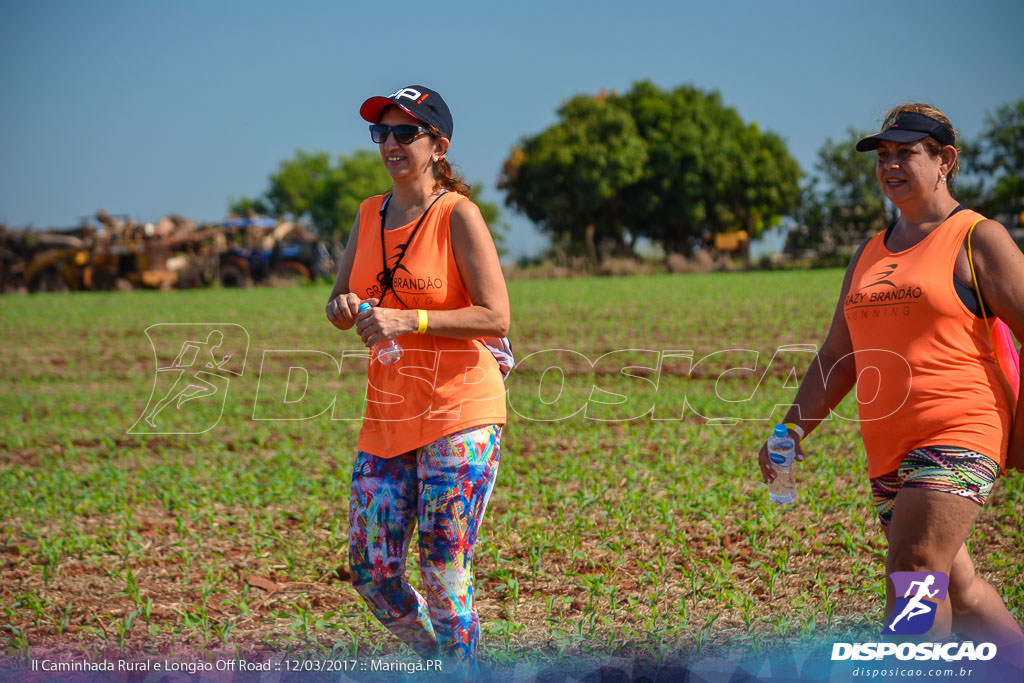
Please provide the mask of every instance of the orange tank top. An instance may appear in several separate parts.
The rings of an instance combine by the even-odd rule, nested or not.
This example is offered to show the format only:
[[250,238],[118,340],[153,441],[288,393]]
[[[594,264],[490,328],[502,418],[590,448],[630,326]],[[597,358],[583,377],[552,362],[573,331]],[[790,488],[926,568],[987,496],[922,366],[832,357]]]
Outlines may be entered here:
[[957,446],[980,452],[1004,466],[1012,415],[1003,389],[984,321],[973,314],[960,299],[952,283],[955,260],[970,226],[984,217],[973,211],[959,210],[914,246],[894,254],[884,244],[884,232],[878,234],[863,248],[843,308],[855,353],[860,427],[868,459],[869,478],[895,471],[904,456],[913,449],[926,446]]
[[[497,362],[479,339],[458,339],[427,334],[406,334],[396,339],[406,352],[399,361],[387,367],[374,362],[369,363],[366,412],[357,443],[358,449],[381,457],[394,457],[424,446],[456,431],[491,424],[506,423],[506,392]],[[392,269],[404,249],[393,286],[380,305],[399,309],[451,310],[472,305],[451,249],[450,216],[455,205],[466,198],[455,192],[444,193],[429,210],[413,239],[409,239],[418,221],[383,232],[388,266]],[[385,196],[377,195],[361,202],[357,246],[348,289],[363,299],[381,296],[378,276],[382,270],[380,207]]]

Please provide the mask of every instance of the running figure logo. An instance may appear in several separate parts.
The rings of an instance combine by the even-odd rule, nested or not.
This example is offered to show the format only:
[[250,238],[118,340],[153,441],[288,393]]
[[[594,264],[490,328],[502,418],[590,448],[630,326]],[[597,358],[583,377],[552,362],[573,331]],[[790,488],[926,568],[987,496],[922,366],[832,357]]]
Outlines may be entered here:
[[247,330],[233,323],[211,324],[164,324],[151,325],[145,332],[153,348],[156,372],[150,397],[138,421],[129,429],[129,433],[164,434],[194,434],[206,432],[218,423],[223,413],[231,376],[241,376],[249,343]]
[[930,630],[935,620],[936,601],[945,599],[948,588],[948,575],[941,572],[895,572],[890,575],[896,596],[892,620],[883,631],[883,634],[923,634]]

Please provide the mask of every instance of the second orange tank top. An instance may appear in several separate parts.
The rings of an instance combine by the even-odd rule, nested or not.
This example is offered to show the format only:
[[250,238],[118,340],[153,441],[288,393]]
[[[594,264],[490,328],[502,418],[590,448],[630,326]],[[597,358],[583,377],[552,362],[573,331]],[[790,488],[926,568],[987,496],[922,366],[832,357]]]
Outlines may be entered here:
[[843,308],[855,352],[860,426],[868,458],[869,477],[876,477],[896,470],[904,455],[915,448],[932,445],[960,446],[983,454],[1004,465],[1012,414],[1002,387],[985,324],[967,308],[953,287],[954,262],[970,226],[984,217],[972,211],[961,209],[915,245],[901,252],[892,252],[884,245],[885,232],[879,233],[865,246],[855,267]]

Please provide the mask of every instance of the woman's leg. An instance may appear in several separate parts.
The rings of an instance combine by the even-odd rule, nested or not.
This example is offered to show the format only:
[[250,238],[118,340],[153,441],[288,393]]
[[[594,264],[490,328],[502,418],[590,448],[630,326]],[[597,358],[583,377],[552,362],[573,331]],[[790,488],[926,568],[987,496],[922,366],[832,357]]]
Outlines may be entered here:
[[[898,471],[871,482],[883,526],[891,518],[887,533],[890,545],[886,571],[919,571],[942,572],[949,576],[948,600],[938,601],[934,624],[929,633],[933,638],[947,636],[952,628],[956,628],[975,640],[1002,644],[1011,651],[1020,649],[1024,641],[1024,635],[993,588],[975,574],[965,543],[968,534],[999,474],[998,464],[983,455],[961,448],[936,446],[916,449],[904,458]],[[894,597],[891,582],[887,582],[886,623],[893,613]],[[885,498],[892,504],[886,509]]]
[[953,628],[975,642],[991,642],[997,645],[1000,657],[1019,666],[1024,666],[1024,633],[1008,610],[998,592],[982,578],[976,575],[967,548],[963,544],[955,557],[950,575],[949,592],[952,612]]
[[491,425],[461,432],[442,438],[419,451],[419,475],[422,488],[419,503],[419,520],[421,565],[431,618],[441,654],[459,660],[474,659],[479,636],[479,623],[473,599],[472,559],[478,532],[495,480],[499,461],[501,426]]
[[416,520],[417,502],[416,454],[410,453],[394,458],[381,458],[359,451],[354,465],[349,512],[349,537],[351,582],[367,603],[376,618],[397,637],[425,657],[436,652],[436,643],[425,600],[410,586],[405,577],[406,554]]
[[[904,486],[896,496],[891,523],[888,528],[889,547],[886,572],[940,572],[950,575],[956,558],[981,508],[974,501],[952,494],[934,490]],[[951,633],[952,612],[949,598],[936,601],[935,619],[927,637],[935,640],[947,637]],[[901,596],[894,596],[891,581],[887,581],[886,624],[892,623],[894,599]]]

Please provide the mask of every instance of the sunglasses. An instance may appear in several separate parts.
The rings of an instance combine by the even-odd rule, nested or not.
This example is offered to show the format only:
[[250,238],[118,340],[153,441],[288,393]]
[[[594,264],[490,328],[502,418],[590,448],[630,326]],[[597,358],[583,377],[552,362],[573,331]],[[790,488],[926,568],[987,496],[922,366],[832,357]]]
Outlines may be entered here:
[[389,134],[393,133],[395,141],[402,144],[409,144],[421,133],[431,134],[429,130],[421,126],[406,124],[391,126],[384,124],[374,124],[369,126],[372,141],[378,144],[385,143]]

